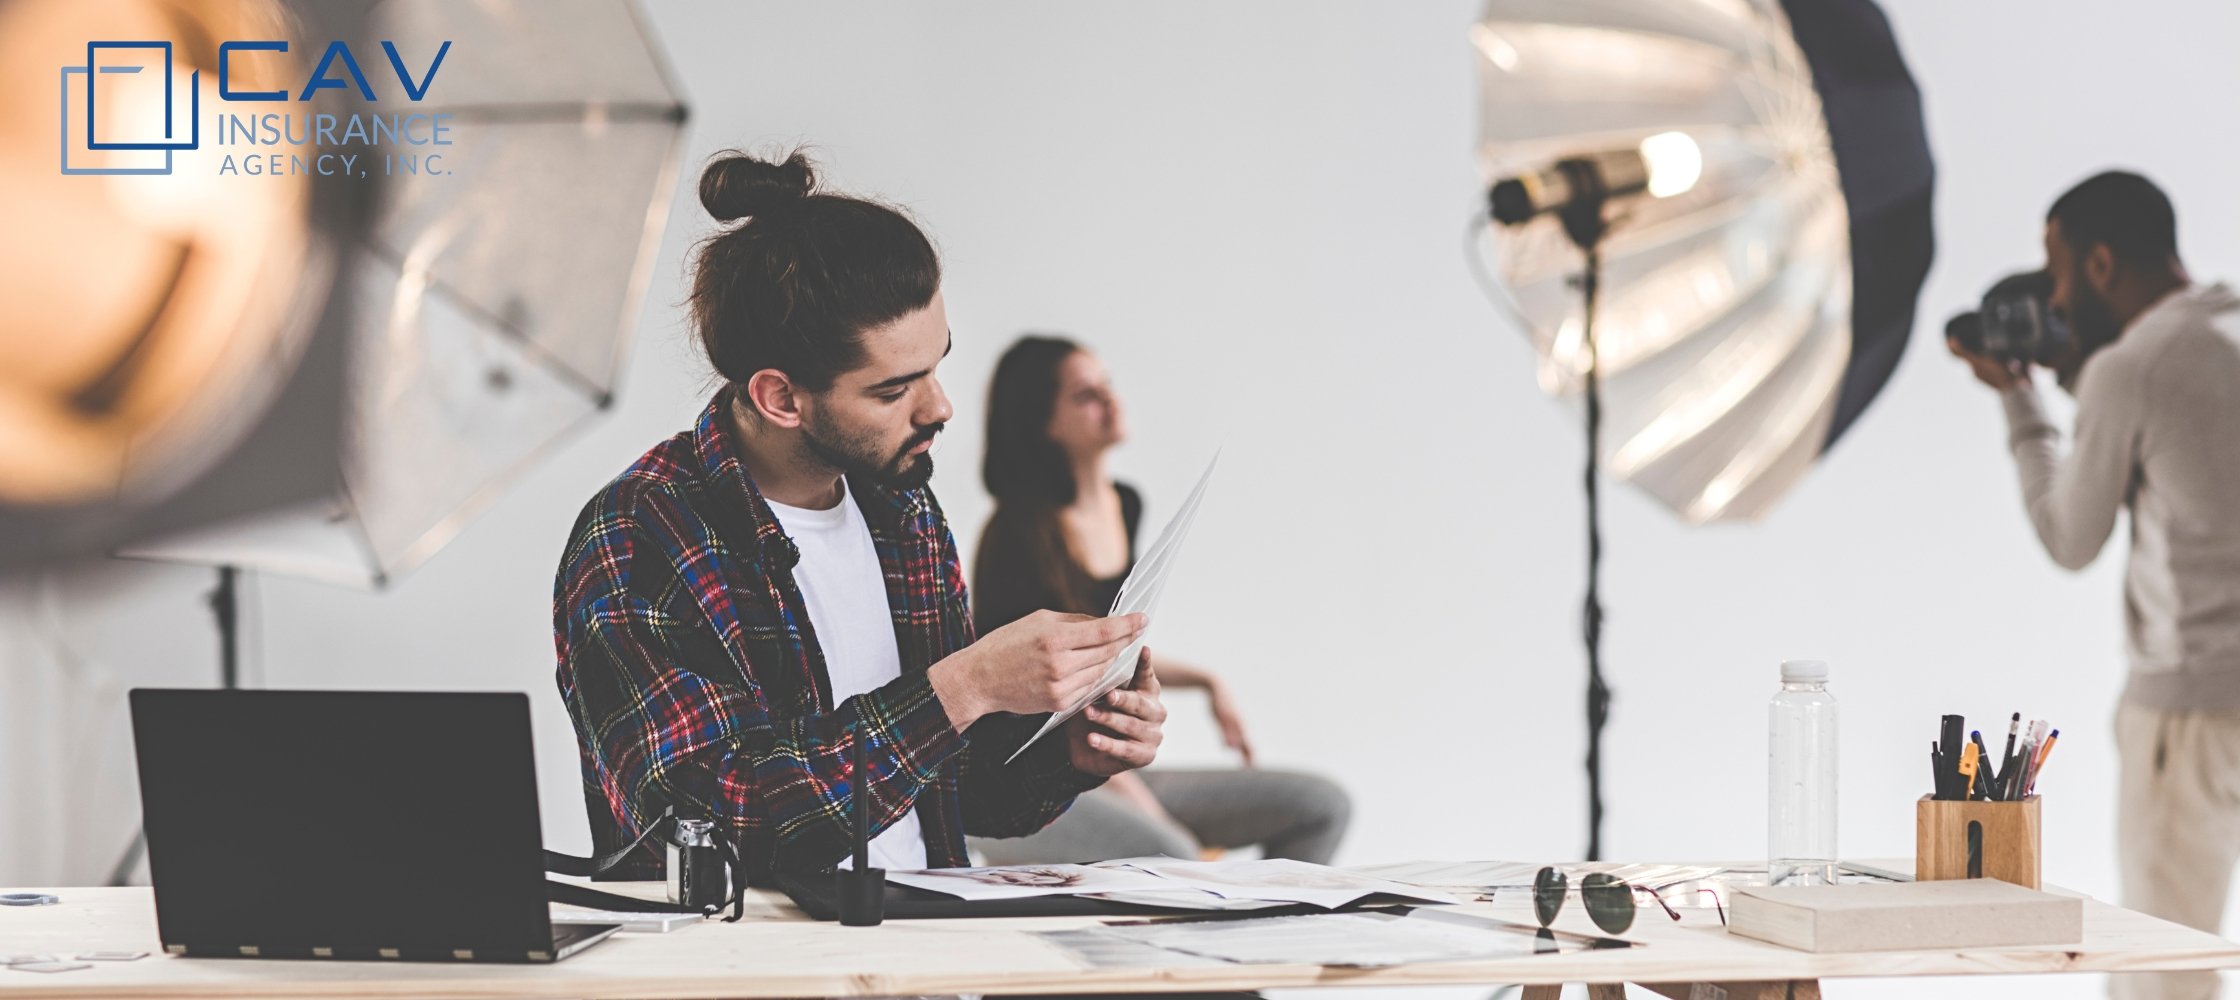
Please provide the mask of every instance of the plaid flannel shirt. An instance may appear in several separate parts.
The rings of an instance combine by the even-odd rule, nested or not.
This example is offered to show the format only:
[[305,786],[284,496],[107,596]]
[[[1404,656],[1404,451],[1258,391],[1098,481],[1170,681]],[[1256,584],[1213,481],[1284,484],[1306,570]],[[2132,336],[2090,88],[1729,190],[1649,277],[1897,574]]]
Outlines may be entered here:
[[[903,671],[899,679],[835,706],[821,649],[791,569],[800,555],[747,475],[728,437],[729,391],[724,390],[703,411],[694,428],[657,445],[585,505],[572,530],[555,585],[554,622],[559,684],[578,739],[596,854],[624,846],[669,808],[731,828],[754,885],[769,885],[776,869],[828,869],[850,852],[852,796],[869,791],[874,835],[913,808],[920,820],[930,865],[966,865],[965,836],[1022,836],[1042,828],[1100,780],[1071,767],[1062,740],[1046,740],[1008,766],[1002,763],[1040,723],[1042,716],[990,715],[960,734],[952,727],[926,676],[927,667],[975,641],[956,546],[929,489],[899,491],[851,479],[884,574]],[[658,877],[663,858],[648,847],[615,872],[617,877]],[[868,779],[859,784],[850,762],[855,732],[868,733]]]

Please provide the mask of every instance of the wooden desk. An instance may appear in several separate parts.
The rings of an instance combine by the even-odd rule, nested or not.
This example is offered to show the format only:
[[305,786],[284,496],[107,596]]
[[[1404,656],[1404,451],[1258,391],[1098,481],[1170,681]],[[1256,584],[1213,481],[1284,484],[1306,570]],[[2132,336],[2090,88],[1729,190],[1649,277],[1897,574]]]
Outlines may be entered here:
[[[758,894],[741,924],[706,922],[668,935],[622,934],[551,966],[343,962],[172,958],[160,952],[151,893],[147,888],[61,888],[59,906],[0,909],[0,952],[69,955],[95,950],[148,951],[149,958],[63,974],[0,972],[0,995],[133,998],[228,997],[690,998],[852,996],[960,993],[1199,991],[1322,986],[1524,984],[1528,1000],[1552,997],[1562,983],[1612,984],[1592,991],[1601,1000],[1633,982],[1684,1000],[1754,1000],[1759,997],[1815,997],[1821,978],[2240,968],[2240,944],[2093,900],[2085,904],[2086,941],[2079,946],[1864,954],[1807,954],[1726,935],[1711,910],[1684,909],[1680,924],[1646,907],[1628,937],[1648,944],[1644,948],[1360,970],[1302,966],[1237,966],[1159,970],[1083,969],[1068,954],[1022,932],[1089,925],[1091,918],[901,921],[860,929],[807,921],[776,894]],[[1529,922],[1525,906],[1479,905],[1471,909]],[[1591,930],[1575,906],[1557,923],[1561,929]]]

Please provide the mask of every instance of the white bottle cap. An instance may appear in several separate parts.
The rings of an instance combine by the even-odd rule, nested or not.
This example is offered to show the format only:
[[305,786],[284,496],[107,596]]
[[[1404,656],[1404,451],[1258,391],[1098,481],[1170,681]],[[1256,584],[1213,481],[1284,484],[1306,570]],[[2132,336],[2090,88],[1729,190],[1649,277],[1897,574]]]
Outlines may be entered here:
[[1781,679],[1783,683],[1824,683],[1828,678],[1828,664],[1821,660],[1788,660],[1781,663]]

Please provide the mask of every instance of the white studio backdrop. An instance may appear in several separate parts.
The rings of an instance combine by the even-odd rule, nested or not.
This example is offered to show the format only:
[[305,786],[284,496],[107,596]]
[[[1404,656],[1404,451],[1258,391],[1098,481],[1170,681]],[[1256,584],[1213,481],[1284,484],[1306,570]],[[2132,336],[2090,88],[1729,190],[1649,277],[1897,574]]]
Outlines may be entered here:
[[[989,507],[977,477],[986,376],[1019,331],[1065,331],[1095,346],[1114,372],[1134,433],[1116,461],[1161,524],[1218,441],[1225,465],[1166,602],[1152,649],[1216,669],[1237,684],[1265,761],[1333,774],[1357,801],[1343,863],[1415,857],[1565,859],[1584,848],[1583,669],[1576,616],[1584,563],[1576,416],[1538,393],[1529,344],[1478,295],[1462,256],[1464,219],[1477,207],[1471,0],[1193,4],[940,3],[878,9],[654,0],[650,13],[695,108],[683,179],[616,411],[523,480],[429,563],[382,594],[255,576],[245,615],[245,684],[262,687],[523,690],[533,695],[547,845],[580,852],[588,846],[573,736],[554,686],[549,597],[562,542],[582,501],[648,446],[688,425],[713,385],[683,319],[686,251],[710,226],[690,192],[705,157],[724,146],[813,142],[834,185],[908,206],[942,247],[956,348],[940,372],[959,414],[937,448],[935,487],[969,556]],[[2047,878],[2100,896],[2114,896],[2112,710],[2121,682],[2120,538],[2081,576],[2054,569],[2024,523],[1995,400],[1944,354],[1934,331],[1996,276],[2036,262],[2042,212],[2064,186],[2104,166],[2133,165],[2164,183],[2180,207],[2182,248],[2198,276],[2240,276],[2240,135],[2201,114],[2240,91],[2240,7],[2158,0],[2110,12],[2084,0],[1884,0],[1924,93],[1939,168],[1937,255],[1913,348],[1890,386],[1838,448],[1765,523],[1694,530],[1624,487],[1607,508],[1607,669],[1616,694],[1607,747],[1609,853],[1633,859],[1758,858],[1764,845],[1765,707],[1783,657],[1825,657],[1844,708],[1841,840],[1847,856],[1907,855],[1937,715],[2050,717],[2065,733],[2045,783]],[[121,691],[142,684],[213,686],[218,674],[202,569],[109,562],[0,588],[0,884],[84,884],[104,878],[138,815]],[[1200,701],[1180,696],[1167,760],[1181,765],[1221,759]],[[2093,997],[2096,976],[1952,982],[1941,993]],[[1834,996],[1896,995],[1900,983],[1836,983]]]

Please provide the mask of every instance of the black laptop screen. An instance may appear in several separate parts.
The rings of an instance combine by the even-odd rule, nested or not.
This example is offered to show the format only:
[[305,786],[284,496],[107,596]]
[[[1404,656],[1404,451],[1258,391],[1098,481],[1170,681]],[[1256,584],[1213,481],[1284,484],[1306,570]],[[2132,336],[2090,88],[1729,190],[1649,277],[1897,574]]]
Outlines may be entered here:
[[144,818],[162,940],[194,954],[229,954],[248,946],[264,956],[330,954],[334,957],[467,958],[513,962],[551,947],[528,704],[523,694],[143,690],[130,693]]

